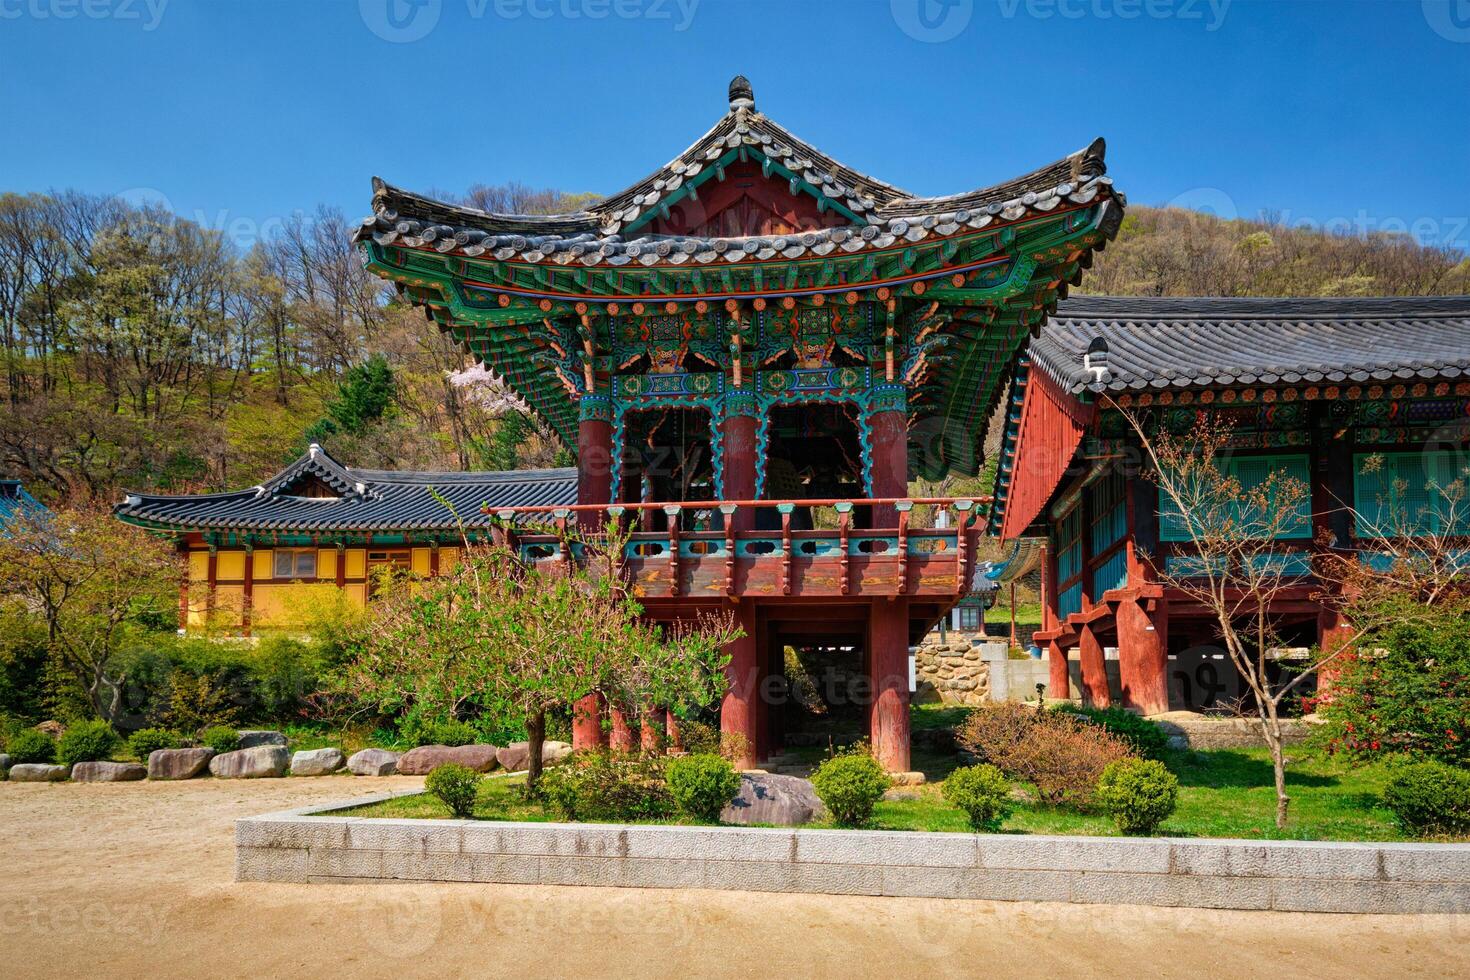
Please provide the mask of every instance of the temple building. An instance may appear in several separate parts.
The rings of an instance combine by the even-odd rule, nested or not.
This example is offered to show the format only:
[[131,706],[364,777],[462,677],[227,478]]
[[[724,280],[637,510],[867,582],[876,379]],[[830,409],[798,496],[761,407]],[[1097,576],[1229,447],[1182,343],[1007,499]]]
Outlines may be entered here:
[[1287,564],[1289,584],[1272,599],[1271,614],[1287,647],[1330,646],[1338,620],[1319,600],[1323,587],[1313,576],[1314,555],[1327,548],[1373,555],[1382,509],[1402,503],[1423,532],[1470,536],[1470,522],[1462,511],[1456,527],[1429,526],[1442,519],[1433,508],[1415,507],[1427,489],[1465,477],[1470,454],[1470,297],[1295,299],[1249,298],[1131,298],[1080,296],[1063,302],[1018,359],[988,531],[1007,539],[1029,534],[1046,536],[1042,629],[1034,637],[1050,658],[1051,693],[1106,705],[1116,701],[1150,715],[1173,708],[1220,708],[1242,692],[1222,651],[1211,612],[1161,580],[1189,574],[1193,543],[1184,520],[1141,473],[1142,444],[1126,416],[1133,413],[1149,429],[1188,432],[1200,414],[1228,420],[1232,428],[1227,470],[1248,490],[1276,471],[1311,487],[1310,508],[1283,529],[1271,551]]
[[376,567],[390,564],[427,576],[452,568],[465,544],[487,541],[498,519],[492,514],[505,507],[559,507],[576,502],[576,469],[424,473],[359,469],[343,466],[314,443],[306,454],[262,484],[239,491],[177,496],[130,493],[113,511],[120,520],[173,538],[181,554],[180,624],[184,629],[220,631],[248,636],[258,629],[299,627],[310,612],[318,586],[333,586],[357,607],[367,603]]
[[[637,516],[626,560],[648,617],[668,623],[707,609],[733,609],[746,636],[733,645],[721,726],[744,736],[759,758],[779,749],[779,723],[758,695],[788,644],[844,645],[862,660],[873,694],[867,723],[875,754],[889,770],[909,770],[909,649],[969,590],[984,502],[908,499],[908,480],[978,472],[984,424],[1001,398],[1018,352],[1118,228],[1124,203],[1106,175],[1102,140],[1012,180],[942,197],[921,197],[843,165],[759,112],[749,82],[737,76],[716,124],[664,166],[584,212],[554,216],[493,214],[425,198],[375,179],[372,211],[356,236],[367,264],[500,377],[577,452],[577,505],[565,512],[583,527],[599,527],[612,515]],[[560,560],[560,543],[522,537],[518,543],[529,560]],[[582,706],[574,741],[590,746],[602,732],[591,705]]]

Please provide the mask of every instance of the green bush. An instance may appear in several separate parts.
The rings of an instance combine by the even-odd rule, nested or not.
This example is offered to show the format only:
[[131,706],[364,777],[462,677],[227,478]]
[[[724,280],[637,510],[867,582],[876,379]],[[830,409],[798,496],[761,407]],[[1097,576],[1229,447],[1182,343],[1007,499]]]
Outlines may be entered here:
[[12,764],[41,763],[52,763],[56,756],[56,742],[45,733],[32,729],[25,729],[10,736],[6,743],[6,754],[10,755]]
[[200,741],[206,746],[221,754],[236,750],[239,745],[239,734],[236,729],[224,726],[214,726],[205,730],[200,737]]
[[60,737],[57,744],[57,761],[62,765],[71,766],[79,762],[106,760],[118,746],[119,738],[110,725],[102,721],[87,721],[71,724]]
[[858,750],[828,758],[812,775],[812,782],[816,793],[831,814],[834,823],[842,827],[862,827],[870,823],[874,807],[891,784],[891,780],[872,756],[865,751]]
[[1086,718],[1122,740],[1139,756],[1146,759],[1161,760],[1168,748],[1168,735],[1161,726],[1121,707],[1096,708],[1069,705],[1060,709]]
[[1399,753],[1465,767],[1470,761],[1470,641],[1470,609],[1464,601],[1446,602],[1441,606],[1424,606],[1418,596],[1405,596],[1369,610],[1365,618],[1387,624],[1363,639],[1361,649],[1376,651],[1372,657],[1351,653],[1334,665],[1335,673],[1330,693],[1317,708],[1326,720],[1317,733],[1328,749],[1368,762]]
[[1111,814],[1120,830],[1127,835],[1150,835],[1176,810],[1179,780],[1157,760],[1126,759],[1108,764],[1100,778],[1095,799],[1102,808]]
[[170,730],[157,728],[146,728],[133,733],[127,740],[128,749],[136,759],[146,762],[150,754],[156,750],[176,748],[181,744],[182,739],[179,733]]
[[942,788],[943,799],[967,813],[972,831],[993,833],[999,830],[1004,820],[1013,811],[1013,804],[1009,796],[1010,785],[1001,771],[993,765],[982,764],[957,769],[944,780]]
[[1470,827],[1470,771],[1435,761],[1426,761],[1403,766],[1392,776],[1383,793],[1384,802],[1393,812],[1404,830],[1417,836],[1465,833]]
[[675,805],[667,785],[664,760],[656,757],[617,756],[604,752],[575,754],[569,761],[543,773],[538,788],[545,807],[566,820],[615,822],[665,819],[674,813]]
[[465,819],[473,816],[482,775],[469,767],[452,763],[436,767],[426,776],[425,789],[449,808],[455,818]]
[[740,790],[740,777],[730,762],[718,755],[700,754],[669,760],[666,769],[666,778],[669,791],[680,811],[694,819],[709,823],[718,822],[720,813]]
[[456,721],[422,722],[416,720],[409,723],[404,737],[415,746],[433,745],[456,746],[475,744],[481,740],[475,728],[468,723]]

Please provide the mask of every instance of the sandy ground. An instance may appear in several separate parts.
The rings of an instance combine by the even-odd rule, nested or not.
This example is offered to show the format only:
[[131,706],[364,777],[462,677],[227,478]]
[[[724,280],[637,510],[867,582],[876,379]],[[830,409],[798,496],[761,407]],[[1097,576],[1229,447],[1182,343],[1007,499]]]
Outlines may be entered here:
[[232,882],[234,818],[422,783],[411,776],[368,781],[341,778],[92,785],[0,784],[0,977],[258,977],[293,976],[473,977],[732,976],[1129,976],[1470,976],[1470,917],[1368,917],[763,894],[482,885],[269,885]]

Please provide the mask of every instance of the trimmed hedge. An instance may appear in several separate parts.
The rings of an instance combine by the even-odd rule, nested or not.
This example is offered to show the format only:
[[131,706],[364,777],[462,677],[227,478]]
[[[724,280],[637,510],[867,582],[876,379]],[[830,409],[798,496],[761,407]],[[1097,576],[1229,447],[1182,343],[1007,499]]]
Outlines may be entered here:
[[718,755],[700,754],[669,760],[666,769],[666,779],[669,791],[680,811],[693,818],[708,823],[717,823],[722,811],[740,790],[740,776],[729,761]]
[[1394,813],[1404,830],[1417,836],[1460,834],[1470,830],[1470,771],[1436,761],[1424,761],[1403,766],[1393,776],[1385,788],[1383,796],[1384,802]]

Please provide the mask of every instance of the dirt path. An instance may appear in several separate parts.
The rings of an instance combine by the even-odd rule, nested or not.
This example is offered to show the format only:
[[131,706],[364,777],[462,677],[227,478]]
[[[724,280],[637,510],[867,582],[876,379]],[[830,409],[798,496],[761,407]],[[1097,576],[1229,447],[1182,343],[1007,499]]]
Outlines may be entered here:
[[480,885],[269,885],[232,882],[234,818],[421,783],[410,776],[370,781],[341,778],[98,785],[0,784],[0,977],[410,977],[547,976],[551,977],[804,976],[1188,976],[1470,976],[1470,923],[1451,917],[1367,917],[787,895]]

